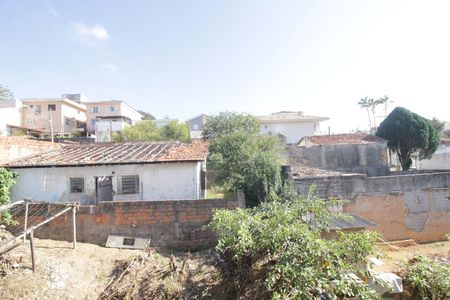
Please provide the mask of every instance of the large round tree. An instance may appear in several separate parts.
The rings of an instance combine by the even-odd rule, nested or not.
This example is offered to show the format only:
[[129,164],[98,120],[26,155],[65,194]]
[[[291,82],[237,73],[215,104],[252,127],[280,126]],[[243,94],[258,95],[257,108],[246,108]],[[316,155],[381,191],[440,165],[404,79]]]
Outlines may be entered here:
[[376,133],[376,135],[385,139],[388,140],[388,147],[398,155],[403,170],[407,170],[411,167],[412,161],[411,156],[417,154],[422,159],[429,158],[436,150],[439,144],[439,134],[436,130],[431,121],[402,107],[396,107],[380,125]]

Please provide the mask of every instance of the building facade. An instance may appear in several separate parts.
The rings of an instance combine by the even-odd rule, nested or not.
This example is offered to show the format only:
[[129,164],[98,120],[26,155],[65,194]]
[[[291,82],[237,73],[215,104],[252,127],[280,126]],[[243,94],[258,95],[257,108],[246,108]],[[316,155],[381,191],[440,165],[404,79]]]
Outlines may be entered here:
[[66,98],[30,98],[26,99],[22,99],[21,124],[22,127],[43,131],[47,134],[53,133],[55,135],[65,137],[76,135],[78,136],[86,134],[86,107],[83,103],[79,103]]
[[282,111],[266,116],[259,116],[258,118],[260,122],[261,129],[261,133],[267,135],[272,135],[280,137],[286,144],[292,144],[297,143],[305,136],[317,135],[321,133],[320,122],[328,120],[330,118],[315,116],[308,116],[303,114],[303,112]]
[[111,100],[109,101],[85,102],[87,109],[87,131],[89,135],[96,135],[96,142],[108,142],[112,140],[112,135],[116,132],[122,131],[127,125],[133,125],[142,119],[142,115],[125,102],[118,100]]

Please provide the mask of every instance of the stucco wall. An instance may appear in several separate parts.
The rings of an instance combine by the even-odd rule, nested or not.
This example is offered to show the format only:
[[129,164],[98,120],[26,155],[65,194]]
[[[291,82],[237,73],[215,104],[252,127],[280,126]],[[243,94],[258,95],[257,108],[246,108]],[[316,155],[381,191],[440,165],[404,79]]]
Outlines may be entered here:
[[450,172],[436,173],[392,176],[374,177],[367,177],[362,175],[318,178],[296,179],[295,184],[298,191],[304,194],[312,183],[317,186],[316,195],[322,198],[338,197],[351,201],[344,206],[344,211],[351,212],[368,219],[379,225],[371,229],[381,232],[385,239],[392,240],[412,238],[419,242],[435,241],[444,239],[445,234],[450,233]]
[[[19,175],[12,190],[12,200],[16,201],[26,198],[30,198],[41,201],[56,202],[80,202],[84,204],[96,204],[96,197],[95,176],[112,176],[113,191],[117,191],[117,176],[126,175],[139,175],[140,185],[140,194],[124,195],[114,195],[113,200],[124,200],[149,199],[153,200],[176,199],[197,199],[201,197],[200,175],[201,162],[185,162],[181,163],[167,163],[93,166],[75,167],[31,168],[22,168],[12,169]],[[84,177],[84,193],[69,193],[69,177]]]
[[307,147],[301,147],[293,146],[289,148],[289,160],[291,165],[298,165],[324,169],[331,170],[336,170],[349,172],[364,173],[370,176],[383,176],[389,174],[387,151],[387,147],[386,143],[371,143],[369,144],[349,144],[323,145]]
[[423,170],[450,170],[450,146],[448,145],[440,145],[437,150],[430,159],[425,160],[421,160],[417,162],[417,168]]

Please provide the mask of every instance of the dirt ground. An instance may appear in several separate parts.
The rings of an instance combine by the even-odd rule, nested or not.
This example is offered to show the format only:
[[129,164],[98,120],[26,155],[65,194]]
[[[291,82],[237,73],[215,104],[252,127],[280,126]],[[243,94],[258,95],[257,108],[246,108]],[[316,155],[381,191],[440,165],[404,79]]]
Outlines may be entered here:
[[36,273],[32,273],[31,267],[30,246],[28,241],[0,257],[0,273],[2,269],[4,274],[0,274],[0,299],[97,299],[110,276],[116,260],[129,260],[139,255],[143,251],[137,250],[113,249],[85,243],[77,243],[77,249],[72,249],[72,243],[60,241],[36,239]]
[[[130,250],[107,248],[91,244],[78,243],[76,250],[72,249],[72,244],[67,242],[36,239],[37,272],[32,274],[29,242],[23,244],[0,257],[0,299],[165,299],[261,299],[262,296],[252,297],[246,291],[240,298],[233,289],[233,283],[225,280],[219,269],[221,260],[214,250],[205,250],[194,253],[175,253],[162,251],[152,248],[145,250]],[[403,247],[383,247],[383,265],[374,268],[378,271],[396,271],[401,267],[401,263],[418,254],[449,261],[450,241]],[[249,287],[249,291],[257,292],[261,288],[253,288],[254,283]]]

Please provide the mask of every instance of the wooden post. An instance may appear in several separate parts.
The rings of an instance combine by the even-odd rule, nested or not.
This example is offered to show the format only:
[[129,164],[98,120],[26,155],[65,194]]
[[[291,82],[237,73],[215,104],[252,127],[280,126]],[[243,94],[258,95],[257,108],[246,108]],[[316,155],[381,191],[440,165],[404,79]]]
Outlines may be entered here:
[[24,233],[25,233],[23,238],[25,243],[26,239],[27,233],[26,235],[27,229],[28,216],[29,204],[27,200],[25,203],[25,211],[24,228]]
[[32,266],[32,270],[34,274],[35,272],[36,260],[35,256],[34,245],[34,230],[31,230],[30,235],[30,242],[31,252]]
[[75,204],[74,204],[72,208],[72,217],[73,235],[73,249],[76,249],[76,242],[77,244],[76,237],[76,210],[77,208]]

